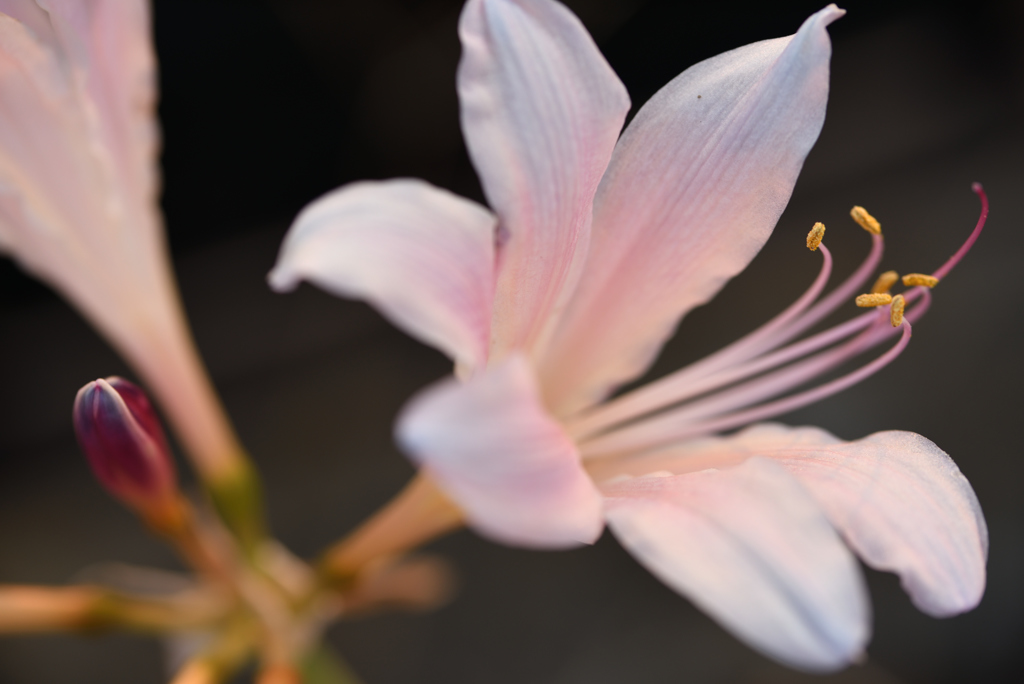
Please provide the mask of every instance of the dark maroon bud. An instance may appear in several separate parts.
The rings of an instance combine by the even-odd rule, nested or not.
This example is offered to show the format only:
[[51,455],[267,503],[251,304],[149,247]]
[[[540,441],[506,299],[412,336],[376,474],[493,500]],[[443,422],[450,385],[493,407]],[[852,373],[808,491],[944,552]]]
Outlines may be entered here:
[[114,496],[130,506],[143,512],[152,511],[163,506],[176,491],[176,479],[172,458],[158,418],[148,398],[139,387],[119,377],[90,382],[78,391],[73,410],[73,421],[78,441],[99,481]]

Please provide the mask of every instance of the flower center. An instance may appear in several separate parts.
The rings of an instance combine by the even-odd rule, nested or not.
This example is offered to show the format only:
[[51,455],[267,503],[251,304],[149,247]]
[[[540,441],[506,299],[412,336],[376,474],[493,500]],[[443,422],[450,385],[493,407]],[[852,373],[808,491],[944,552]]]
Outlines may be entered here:
[[[910,289],[901,294],[889,294],[899,277],[895,270],[880,274],[869,292],[855,297],[856,305],[873,309],[814,335],[792,342],[854,296],[875,271],[884,251],[880,223],[862,207],[854,207],[850,217],[871,234],[872,248],[859,268],[825,297],[818,300],[832,271],[832,256],[823,242],[825,226],[817,222],[807,236],[807,247],[823,255],[821,271],[808,290],[789,307],[760,328],[711,355],[658,380],[616,398],[568,421],[565,427],[579,445],[583,458],[598,458],[649,450],[682,440],[729,430],[806,406],[862,381],[895,359],[909,343],[912,323],[921,317],[931,304],[931,289],[960,261],[977,239],[988,215],[988,201],[979,183],[973,186],[983,206],[977,225],[960,249],[932,275],[910,273],[901,280]],[[856,370],[806,390],[790,392],[894,337],[900,331],[900,337],[893,346]]]

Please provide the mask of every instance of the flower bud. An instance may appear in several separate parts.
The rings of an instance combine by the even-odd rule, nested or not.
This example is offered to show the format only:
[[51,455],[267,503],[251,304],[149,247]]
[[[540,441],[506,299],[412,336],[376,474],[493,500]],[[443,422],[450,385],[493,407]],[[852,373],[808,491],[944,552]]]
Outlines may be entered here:
[[137,386],[119,377],[91,381],[78,391],[73,410],[73,421],[78,441],[99,481],[112,495],[149,518],[160,516],[177,497],[175,470],[166,439],[157,416],[145,393]]

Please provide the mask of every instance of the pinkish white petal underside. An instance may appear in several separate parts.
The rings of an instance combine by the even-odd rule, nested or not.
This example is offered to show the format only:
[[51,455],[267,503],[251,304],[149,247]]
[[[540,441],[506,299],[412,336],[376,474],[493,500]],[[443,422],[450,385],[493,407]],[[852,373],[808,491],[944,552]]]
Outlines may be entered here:
[[300,214],[290,230],[269,280],[276,290],[292,289],[304,278],[339,296],[366,299],[399,327],[448,354],[467,370],[482,365],[487,359],[493,290],[493,236],[495,220],[491,213],[479,205],[418,180],[398,179],[389,181],[355,183],[340,188],[315,201]]

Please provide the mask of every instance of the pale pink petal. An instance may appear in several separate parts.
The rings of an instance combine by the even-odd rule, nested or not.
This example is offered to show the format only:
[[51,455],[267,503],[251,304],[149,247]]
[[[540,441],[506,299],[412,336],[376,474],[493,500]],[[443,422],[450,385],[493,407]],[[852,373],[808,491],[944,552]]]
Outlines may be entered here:
[[728,470],[708,470],[685,475],[655,474],[605,485],[607,523],[626,548],[655,575],[688,598],[755,649],[793,667],[815,671],[835,670],[846,666],[861,654],[870,633],[870,610],[858,566],[812,498],[793,477],[771,461],[756,458]]
[[25,26],[36,40],[52,49],[59,51],[59,42],[53,28],[49,14],[34,0],[0,0],[0,12],[13,18]]
[[905,590],[919,609],[936,617],[948,617],[975,608],[984,594],[988,540],[987,527],[977,498],[969,483],[948,455],[927,439],[911,432],[885,431],[848,443],[840,443],[825,449],[810,447],[787,449],[771,454],[810,489],[827,515],[858,555],[870,566],[899,573]]
[[[112,336],[124,336],[128,318],[137,317],[131,298],[170,299],[170,285],[156,200],[155,95],[155,66],[149,41],[147,4],[142,1],[45,4],[6,0],[1,8],[11,13],[0,17],[0,231],[0,244],[28,269],[60,289]],[[103,104],[118,87],[131,102],[119,108]],[[121,152],[135,136],[147,140],[134,144],[131,165],[120,164]],[[116,64],[117,75],[106,75]]]
[[[144,0],[39,0],[35,3],[47,16],[49,27],[26,4],[8,1],[59,62],[66,91],[61,117],[73,120],[75,140],[70,144],[58,134],[50,145],[61,148],[68,158],[78,154],[88,157],[89,169],[80,169],[68,160],[62,166],[48,169],[49,191],[77,186],[99,205],[99,211],[85,212],[60,199],[75,226],[102,219],[106,244],[115,239],[127,256],[121,267],[136,282],[170,277],[150,264],[164,258],[165,244],[158,204],[159,180],[157,161],[159,134],[155,113],[157,93],[155,56],[152,48],[149,3]],[[45,119],[38,124],[53,131],[58,128]],[[68,130],[68,120],[57,125]],[[72,174],[83,176],[72,180]]]
[[714,296],[727,280],[743,269],[763,245],[788,202],[799,171],[822,126],[826,106],[831,48],[826,26],[844,13],[831,5],[808,19],[795,36],[760,42],[714,57],[687,70],[657,93],[637,114],[618,144],[595,201],[592,243],[581,281],[540,367],[549,404],[561,416],[595,402],[615,386],[643,372],[684,313]]
[[398,420],[397,438],[404,449],[464,511],[469,523],[483,535],[504,543],[537,548],[559,548],[594,542],[603,528],[600,494],[584,471],[573,443],[540,404],[537,387],[528,363],[520,355],[513,355],[463,384],[446,379],[413,399]]
[[904,588],[922,611],[941,618],[976,607],[984,590],[988,540],[986,525],[975,494],[953,461],[928,439],[909,432],[880,432],[849,444],[816,427],[793,428],[771,423],[755,425],[729,437],[709,437],[627,459],[596,460],[587,467],[598,480],[619,475],[640,475],[658,470],[685,474],[699,469],[729,467],[757,455],[772,458],[792,472],[818,501],[821,508],[856,553],[870,566],[899,574]]
[[339,188],[307,206],[295,221],[284,242],[277,264],[268,277],[272,287],[280,291],[292,289],[304,278],[339,296],[367,299],[387,317],[415,337],[442,350],[467,369],[483,364],[487,357],[493,288],[493,241],[495,218],[482,206],[416,179],[398,179],[380,182],[359,182]]
[[63,45],[35,37],[40,19],[23,5],[16,9],[31,22],[27,27],[8,15],[0,15],[0,247],[18,260],[23,267],[63,292],[128,355],[138,357],[139,327],[161,336],[174,324],[167,319],[178,315],[154,198],[136,197],[133,190],[120,184],[111,153],[100,131],[105,124],[84,83],[89,77],[89,64],[69,64]]
[[88,145],[96,144],[85,118],[82,104],[66,70],[51,46],[36,39],[31,31],[11,17],[0,15],[0,192],[9,199],[0,226],[2,240],[28,268],[40,272],[48,270],[46,248],[41,244],[51,243],[49,251],[60,251],[59,237],[67,233],[82,245],[78,250],[86,250],[91,242],[71,229],[72,217],[96,231],[92,224],[110,221],[102,202],[110,192],[98,178],[96,159]]
[[535,342],[547,319],[573,287],[575,253],[584,250],[589,239],[593,197],[629,108],[627,93],[577,18],[564,6],[550,0],[468,0],[458,27],[464,50],[457,77],[463,131],[489,203],[500,219],[499,276],[495,306],[494,347],[499,357],[512,348],[525,348]]
[[159,182],[156,161],[159,143],[159,133],[155,116],[157,91],[155,58],[150,37],[151,23],[149,4],[146,0],[37,0],[39,5],[49,13],[53,27],[66,57],[84,80],[81,84],[95,110],[91,112],[106,151],[111,155],[117,183],[125,190],[125,197],[141,204],[125,210],[140,212],[147,221],[159,221],[152,203],[156,200]]

